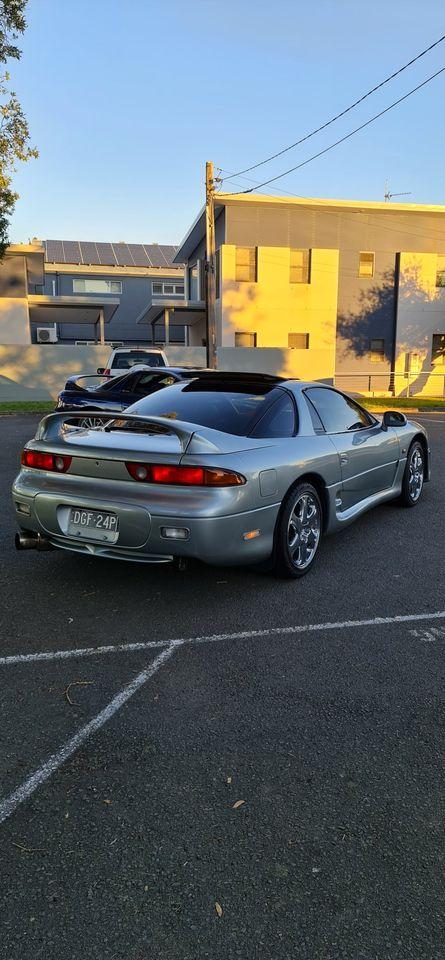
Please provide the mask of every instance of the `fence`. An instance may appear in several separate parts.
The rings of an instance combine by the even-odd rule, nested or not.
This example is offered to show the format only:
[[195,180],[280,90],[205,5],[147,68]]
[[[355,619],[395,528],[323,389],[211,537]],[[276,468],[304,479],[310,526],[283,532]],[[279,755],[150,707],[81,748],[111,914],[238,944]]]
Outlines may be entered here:
[[412,397],[417,397],[421,396],[433,398],[440,398],[445,397],[445,373],[437,373],[426,371],[415,373],[411,372],[403,373],[397,373],[390,371],[383,373],[376,373],[368,372],[340,373],[335,374],[335,385],[346,392],[354,392],[369,396]]

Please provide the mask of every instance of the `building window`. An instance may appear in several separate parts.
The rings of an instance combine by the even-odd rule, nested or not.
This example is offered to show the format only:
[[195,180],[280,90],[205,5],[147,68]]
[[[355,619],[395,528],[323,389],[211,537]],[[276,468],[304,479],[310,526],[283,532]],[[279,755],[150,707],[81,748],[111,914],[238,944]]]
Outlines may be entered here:
[[372,252],[359,252],[359,261],[358,276],[361,278],[371,278],[374,276],[374,272],[375,254]]
[[432,335],[432,355],[431,359],[433,363],[434,362],[445,363],[445,333],[437,333]]
[[445,287],[445,254],[437,256],[436,282],[436,287]]
[[152,294],[157,295],[165,295],[184,296],[184,284],[182,283],[177,284],[173,283],[156,282],[152,282]]
[[309,349],[309,333],[288,333],[288,347],[292,349]]
[[384,339],[370,339],[370,362],[377,363],[385,361],[385,343]]
[[255,348],[257,345],[257,333],[241,332],[235,332],[235,347],[248,348]]
[[188,268],[188,296],[189,300],[193,301],[197,301],[199,298],[199,287],[198,266],[199,265],[195,264]]
[[290,283],[301,283],[306,284],[310,283],[310,251],[308,250],[290,249]]
[[236,282],[257,282],[257,247],[236,247],[236,269],[235,278]]
[[97,278],[87,277],[89,278],[81,278],[73,279],[73,293],[115,294],[122,294],[122,281],[118,280],[97,279]]

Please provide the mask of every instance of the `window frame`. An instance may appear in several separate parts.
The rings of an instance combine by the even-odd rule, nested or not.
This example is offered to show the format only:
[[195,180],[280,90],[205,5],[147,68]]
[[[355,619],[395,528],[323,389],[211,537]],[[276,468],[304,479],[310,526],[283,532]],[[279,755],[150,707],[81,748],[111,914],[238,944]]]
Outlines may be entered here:
[[[440,332],[438,331],[432,334],[431,347],[431,364],[436,363],[445,364],[445,332]],[[435,338],[444,338],[444,348],[443,352],[435,353],[434,348],[434,342]]]
[[[258,247],[250,245],[235,245],[235,283],[258,283]],[[245,280],[238,277],[238,266],[245,269],[251,265],[238,265],[238,260],[237,256],[239,250],[246,250],[254,252],[253,263],[253,268],[254,278]]]
[[[296,331],[290,332],[288,330],[288,349],[299,349],[310,350],[310,332],[300,332]],[[289,339],[291,336],[306,337],[306,345],[302,347],[293,346],[289,343]]]
[[[377,424],[380,428],[380,422],[368,411],[359,404],[352,398],[333,387],[319,385],[315,387],[307,387],[302,391],[306,398],[313,407],[324,429],[325,435],[350,435],[365,429],[373,429]],[[368,417],[369,417],[371,422],[352,429],[346,429],[333,431],[327,429],[322,417],[314,403],[310,400],[309,392],[316,389],[328,391],[339,395],[343,399],[352,404]]]
[[[257,349],[257,332],[245,331],[234,331],[234,345],[236,349]],[[236,340],[237,336],[248,336],[254,338],[254,344],[249,346],[241,345],[237,344]]]
[[[445,254],[438,253],[436,256],[436,273],[435,284],[436,288],[441,289],[445,288]],[[444,265],[443,268],[439,268],[439,260],[442,260]],[[443,277],[444,282],[438,282],[440,276]]]
[[[114,296],[122,294],[122,280],[119,279],[98,277],[91,276],[91,277],[72,277],[73,289],[73,295],[83,295],[83,294],[99,296],[105,295],[106,296]],[[83,290],[75,290],[75,284],[80,283],[86,285],[88,281],[98,281],[107,284],[110,288],[112,284],[118,284],[120,289],[113,291],[110,289],[103,291],[86,290],[86,286]]]
[[[360,250],[359,253],[358,271],[357,276],[359,279],[363,279],[368,280],[373,279],[375,274],[375,251],[365,250]],[[368,256],[372,256],[372,272],[369,274],[363,274],[360,272],[361,264],[361,259],[362,255]]]
[[[171,281],[151,281],[151,290],[152,296],[180,296],[185,297],[185,285],[184,281],[179,282]],[[164,291],[165,286],[173,286],[173,293]],[[161,286],[161,291],[157,293],[154,289],[154,286]],[[177,287],[182,287],[182,292],[177,292]]]
[[[385,349],[385,338],[378,337],[376,338],[370,338],[369,345],[369,359],[371,363],[380,363],[385,362],[386,358]],[[373,350],[372,345],[374,343],[380,343],[383,345],[381,353],[377,358],[372,355],[378,351]]]
[[[309,285],[311,282],[311,269],[312,253],[311,248],[297,248],[289,247],[289,283],[292,285],[302,284],[300,285]],[[302,266],[303,280],[298,280],[292,279],[292,270],[297,268],[292,263],[292,253],[301,253],[303,256],[303,262]]]

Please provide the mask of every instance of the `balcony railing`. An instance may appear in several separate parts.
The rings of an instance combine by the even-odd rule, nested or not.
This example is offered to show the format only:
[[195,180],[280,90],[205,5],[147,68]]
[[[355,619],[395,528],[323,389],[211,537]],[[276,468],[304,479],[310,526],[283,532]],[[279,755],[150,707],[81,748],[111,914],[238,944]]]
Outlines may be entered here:
[[422,371],[418,373],[410,372],[397,373],[390,371],[384,373],[371,371],[344,372],[335,373],[335,385],[344,391],[358,393],[371,396],[408,397],[424,396],[431,398],[445,398],[445,372],[441,373]]

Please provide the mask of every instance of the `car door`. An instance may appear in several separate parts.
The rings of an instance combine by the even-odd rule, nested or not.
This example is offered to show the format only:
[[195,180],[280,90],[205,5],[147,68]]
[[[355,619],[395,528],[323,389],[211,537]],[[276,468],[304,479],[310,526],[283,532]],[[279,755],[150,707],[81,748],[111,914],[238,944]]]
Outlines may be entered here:
[[350,398],[329,387],[311,387],[305,391],[308,399],[313,405],[339,456],[342,481],[342,511],[349,509],[369,497],[392,486],[394,481],[399,457],[399,444],[395,429],[382,430],[382,424]]

